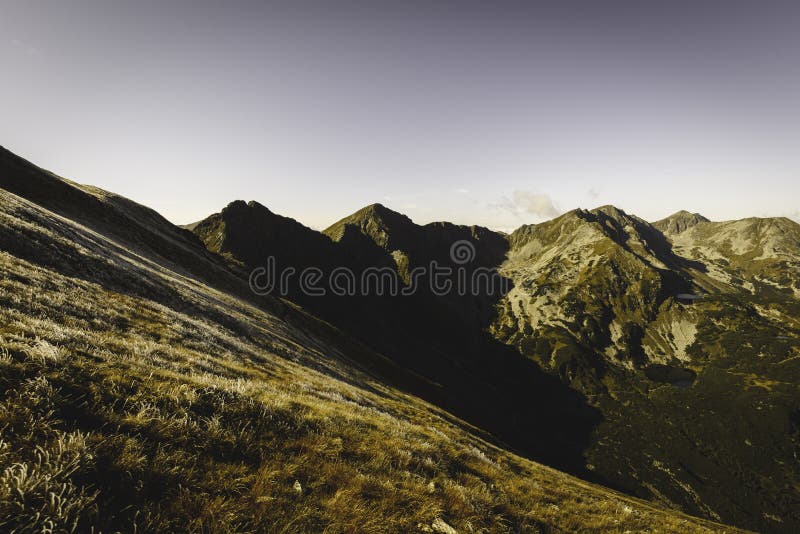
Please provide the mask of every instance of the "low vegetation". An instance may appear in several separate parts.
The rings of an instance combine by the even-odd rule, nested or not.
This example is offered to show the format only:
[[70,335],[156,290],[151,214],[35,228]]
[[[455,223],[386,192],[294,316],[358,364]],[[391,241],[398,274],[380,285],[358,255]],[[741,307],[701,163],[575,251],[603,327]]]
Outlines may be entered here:
[[[271,314],[160,267],[54,216],[47,230],[36,223],[44,216],[41,209],[5,194],[0,225],[0,305],[0,531],[24,533],[45,532],[567,532],[595,530],[610,532],[682,532],[733,531],[595,486],[514,455],[482,440],[471,428],[441,410],[391,388],[348,363],[342,346],[293,328]],[[75,269],[69,275],[35,261],[46,252],[64,265],[105,264],[98,272]],[[147,293],[128,283],[134,273]]]

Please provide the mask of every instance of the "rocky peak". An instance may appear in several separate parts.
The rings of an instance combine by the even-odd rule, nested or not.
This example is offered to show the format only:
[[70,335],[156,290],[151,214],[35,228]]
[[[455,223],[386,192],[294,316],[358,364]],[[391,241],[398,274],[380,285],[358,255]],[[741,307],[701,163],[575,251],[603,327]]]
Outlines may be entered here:
[[323,232],[335,241],[341,240],[344,235],[347,226],[354,226],[358,228],[380,246],[387,249],[391,246],[390,242],[398,239],[403,240],[406,235],[419,228],[411,219],[380,204],[376,203],[365,207],[333,224]]
[[613,219],[619,221],[630,218],[630,216],[624,211],[612,205],[604,205],[589,211],[593,214],[597,216],[604,215]]
[[654,226],[665,234],[679,234],[703,222],[711,222],[699,213],[692,213],[685,210],[681,210],[673,214],[666,218],[653,223]]

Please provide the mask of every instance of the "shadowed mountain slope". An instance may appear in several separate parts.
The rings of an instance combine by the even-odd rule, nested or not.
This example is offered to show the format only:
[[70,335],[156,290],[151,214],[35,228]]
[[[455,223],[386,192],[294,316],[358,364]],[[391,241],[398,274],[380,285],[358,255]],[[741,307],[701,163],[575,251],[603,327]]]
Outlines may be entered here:
[[220,212],[192,225],[192,231],[202,239],[208,249],[215,252],[240,258],[252,264],[264,261],[269,254],[275,250],[283,250],[282,261],[302,265],[312,265],[320,258],[333,253],[333,246],[329,239],[319,233],[304,226],[293,219],[274,214],[269,209],[254,201],[249,203],[239,200],[231,203]]
[[423,265],[434,260],[444,263],[450,263],[450,247],[459,240],[468,241],[474,245],[475,257],[469,262],[473,266],[496,267],[503,259],[508,246],[503,236],[484,227],[455,225],[447,222],[436,222],[421,226],[416,224],[406,216],[393,211],[380,204],[374,204],[364,208],[332,225],[323,232],[333,240],[339,242],[347,230],[357,229],[360,233],[368,237],[380,248],[388,252],[401,251],[405,257],[414,260],[410,267]]
[[[416,291],[400,296],[361,291],[347,295],[311,295],[296,283],[290,285],[288,297],[417,375],[438,386],[413,391],[486,430],[510,446],[548,464],[584,473],[581,453],[591,430],[600,419],[580,396],[505,345],[496,341],[485,330],[494,314],[494,304],[501,294],[458,294],[453,290],[440,295],[431,291],[429,272],[417,279]],[[483,228],[437,223],[421,226],[381,205],[368,206],[325,231],[327,235],[305,228],[292,220],[277,216],[259,204],[237,202],[194,226],[194,231],[212,248],[253,269],[263,265],[267,257],[275,257],[278,269],[315,267],[326,273],[336,268],[345,268],[360,278],[366,268],[383,268],[389,277],[388,283],[398,288],[407,287],[409,272],[434,262],[443,267],[460,267],[449,257],[452,243],[467,241],[476,256],[464,272],[502,261],[508,243],[503,237]],[[530,409],[539,405],[550,406],[544,411]],[[499,277],[494,273],[492,279],[499,285]],[[240,215],[231,215],[233,206]],[[562,424],[566,417],[572,424]],[[456,273],[448,281],[455,282]]]

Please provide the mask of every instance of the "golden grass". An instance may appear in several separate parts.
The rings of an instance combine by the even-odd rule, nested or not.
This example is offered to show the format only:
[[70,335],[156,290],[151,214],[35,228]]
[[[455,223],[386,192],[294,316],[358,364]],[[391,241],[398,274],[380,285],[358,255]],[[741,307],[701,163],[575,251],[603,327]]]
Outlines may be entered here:
[[[335,344],[297,330],[273,316],[222,293],[142,264],[137,275],[193,295],[192,308],[215,313],[186,313],[183,308],[111,289],[112,266],[102,284],[62,275],[0,251],[0,532],[300,532],[360,533],[457,531],[462,532],[702,532],[734,530],[657,507],[582,481],[492,446],[471,433],[471,428],[433,406],[388,387],[348,364]],[[72,245],[54,232],[64,254],[102,254],[85,246]],[[0,232],[17,231],[26,224],[6,216]],[[224,315],[224,324],[211,318]]]

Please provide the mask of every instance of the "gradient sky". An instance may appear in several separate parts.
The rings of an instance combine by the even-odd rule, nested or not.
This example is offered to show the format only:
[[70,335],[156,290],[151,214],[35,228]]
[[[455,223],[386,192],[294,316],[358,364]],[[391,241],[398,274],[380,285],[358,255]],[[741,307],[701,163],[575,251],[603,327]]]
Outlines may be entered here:
[[201,219],[235,199],[253,200],[319,229],[367,204],[378,201],[418,221],[447,220],[508,230],[577,207],[590,208],[609,203],[653,221],[683,208],[717,219],[800,214],[800,2],[749,1],[599,1],[507,2],[426,0],[398,2],[329,0],[324,2],[70,1],[0,0],[0,144],[61,176],[111,190],[152,207],[177,224]]

